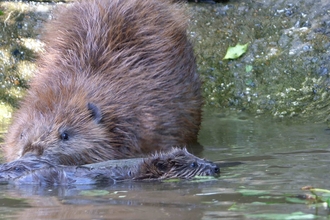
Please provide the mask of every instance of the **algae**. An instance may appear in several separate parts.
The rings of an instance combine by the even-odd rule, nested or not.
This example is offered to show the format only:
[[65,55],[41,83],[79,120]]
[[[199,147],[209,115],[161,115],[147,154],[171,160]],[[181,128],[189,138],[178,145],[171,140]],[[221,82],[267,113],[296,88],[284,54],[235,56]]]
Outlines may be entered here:
[[[259,117],[269,116],[281,118],[286,117],[304,119],[315,122],[327,121],[329,117],[330,65],[330,4],[326,1],[298,0],[294,2],[287,0],[277,1],[273,0],[269,1],[238,0],[214,4],[208,4],[188,3],[186,8],[190,16],[189,34],[194,46],[198,67],[203,83],[203,92],[205,99],[205,107],[217,108],[219,112],[228,111],[246,112]],[[52,18],[51,12],[60,3],[38,2],[13,2],[5,1],[0,3],[0,70],[0,106],[16,108],[28,85],[29,80],[35,69],[35,61],[43,46],[40,36],[44,22]],[[238,44],[244,45],[248,42],[249,48],[245,54],[234,60],[223,60],[228,47]]]

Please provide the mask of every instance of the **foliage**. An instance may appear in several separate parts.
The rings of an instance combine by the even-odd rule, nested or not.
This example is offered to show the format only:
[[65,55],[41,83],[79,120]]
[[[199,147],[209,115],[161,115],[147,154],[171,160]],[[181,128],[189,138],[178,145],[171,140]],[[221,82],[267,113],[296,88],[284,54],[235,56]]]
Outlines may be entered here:
[[229,46],[226,53],[225,57],[222,59],[236,59],[240,57],[245,53],[246,53],[248,46],[248,44],[244,44],[244,45],[237,44],[236,46],[232,47]]

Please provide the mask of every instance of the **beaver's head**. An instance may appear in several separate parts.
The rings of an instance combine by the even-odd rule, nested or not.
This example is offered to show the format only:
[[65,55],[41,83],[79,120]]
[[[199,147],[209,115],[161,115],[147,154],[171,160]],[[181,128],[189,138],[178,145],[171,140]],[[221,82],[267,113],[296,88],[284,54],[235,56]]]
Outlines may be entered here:
[[156,153],[153,157],[145,159],[140,168],[139,169],[139,174],[135,179],[158,179],[179,178],[188,179],[197,176],[216,176],[220,174],[220,169],[217,165],[210,161],[203,159],[197,157],[189,153],[186,149],[172,148],[172,150],[166,153]]
[[25,100],[24,107],[17,112],[13,125],[9,129],[6,139],[6,149],[10,149],[11,152],[7,152],[7,155],[11,156],[10,160],[16,159],[21,157],[27,153],[33,153],[37,155],[52,155],[52,158],[57,158],[58,161],[53,162],[66,165],[76,165],[97,162],[106,159],[105,156],[109,156],[111,152],[105,152],[105,146],[109,145],[107,129],[102,122],[102,114],[100,108],[88,100],[87,95],[76,89],[71,90],[64,86],[55,90],[56,89],[45,88],[44,90],[30,91],[29,99]]

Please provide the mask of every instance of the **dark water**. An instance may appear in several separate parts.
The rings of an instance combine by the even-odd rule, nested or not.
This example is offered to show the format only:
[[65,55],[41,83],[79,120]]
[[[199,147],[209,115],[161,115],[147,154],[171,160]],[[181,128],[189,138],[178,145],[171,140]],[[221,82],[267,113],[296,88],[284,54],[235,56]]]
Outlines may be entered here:
[[240,166],[222,167],[222,174],[220,178],[213,180],[200,180],[173,182],[159,182],[119,183],[115,185],[100,187],[89,186],[59,187],[49,187],[4,185],[0,186],[0,219],[7,219],[220,219],[304,219],[328,217],[329,211],[320,204],[309,204],[307,200],[297,199],[297,195],[302,195],[309,192],[300,190],[302,186],[311,185],[318,188],[330,188],[328,171],[330,154],[329,146],[330,132],[324,124],[293,124],[286,121],[276,121],[251,118],[245,115],[237,115],[233,116],[207,112],[208,116],[204,118],[203,128],[200,135],[200,141],[205,147],[202,156],[215,161],[236,162],[243,162]]

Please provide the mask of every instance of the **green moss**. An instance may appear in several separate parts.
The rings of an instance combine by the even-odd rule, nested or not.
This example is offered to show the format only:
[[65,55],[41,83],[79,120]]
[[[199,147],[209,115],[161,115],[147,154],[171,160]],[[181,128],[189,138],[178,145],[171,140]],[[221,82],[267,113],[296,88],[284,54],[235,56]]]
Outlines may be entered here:
[[[330,65],[328,52],[330,48],[330,39],[327,33],[328,24],[324,20],[325,13],[308,13],[322,9],[322,2],[308,2],[300,0],[295,4],[287,4],[281,1],[265,1],[261,3],[250,0],[228,1],[224,4],[187,4],[191,16],[189,33],[194,44],[200,74],[203,81],[203,93],[207,107],[249,112],[253,114],[270,114],[276,117],[287,117],[298,116],[321,121],[327,120],[329,113],[328,109],[330,85],[329,75],[330,71]],[[32,65],[36,57],[35,46],[27,47],[24,40],[37,38],[39,29],[34,28],[42,21],[47,20],[48,15],[30,10],[30,5],[22,3],[3,2],[0,6],[0,10],[3,14],[0,18],[1,37],[0,42],[0,90],[0,101],[15,107],[27,88],[27,84],[33,69]],[[249,43],[249,48],[246,54],[235,60],[222,60],[229,46]]]
[[[329,82],[328,77],[330,70],[329,58],[326,52],[330,48],[329,37],[324,34],[327,27],[323,21],[322,14],[315,14],[315,18],[309,17],[308,11],[321,7],[315,3],[311,4],[301,1],[296,5],[286,5],[280,2],[257,3],[250,1],[239,1],[221,5],[222,4],[207,6],[194,4],[189,7],[192,12],[191,33],[195,48],[200,73],[204,82],[204,94],[207,106],[230,109],[238,111],[245,111],[255,114],[270,114],[276,117],[290,117],[297,116],[325,121],[329,114],[325,109],[330,100],[328,100]],[[249,51],[238,59],[229,61],[221,61],[228,47],[240,43],[240,44],[249,42]],[[246,66],[250,66],[250,70],[248,72]],[[296,13],[299,9],[300,13]]]

